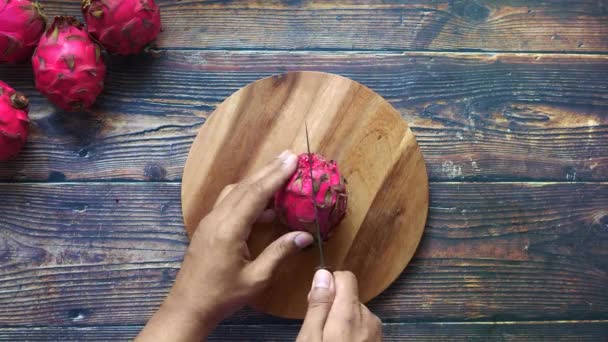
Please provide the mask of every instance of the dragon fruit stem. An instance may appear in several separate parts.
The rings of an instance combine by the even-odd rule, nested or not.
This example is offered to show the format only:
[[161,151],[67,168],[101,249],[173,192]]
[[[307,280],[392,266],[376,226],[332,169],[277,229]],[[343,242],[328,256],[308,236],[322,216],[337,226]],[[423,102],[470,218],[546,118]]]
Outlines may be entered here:
[[19,92],[15,92],[10,98],[12,104],[14,108],[18,109],[22,109],[28,106],[29,105],[29,101],[25,95],[23,93]]

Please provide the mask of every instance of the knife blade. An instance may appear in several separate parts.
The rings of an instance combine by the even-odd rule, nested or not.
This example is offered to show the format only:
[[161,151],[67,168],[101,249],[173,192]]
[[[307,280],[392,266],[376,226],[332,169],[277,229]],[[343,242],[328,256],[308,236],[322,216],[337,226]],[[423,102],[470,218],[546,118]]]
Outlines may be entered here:
[[309,135],[307,124],[305,120],[306,143],[310,169],[310,175],[312,192],[312,198],[311,198],[314,210],[314,221],[316,229],[316,239],[319,252],[319,265],[317,269],[326,269],[324,257],[323,244],[320,227],[318,219],[318,215],[316,201],[317,191],[315,191],[313,180],[313,165],[312,154],[310,150]]

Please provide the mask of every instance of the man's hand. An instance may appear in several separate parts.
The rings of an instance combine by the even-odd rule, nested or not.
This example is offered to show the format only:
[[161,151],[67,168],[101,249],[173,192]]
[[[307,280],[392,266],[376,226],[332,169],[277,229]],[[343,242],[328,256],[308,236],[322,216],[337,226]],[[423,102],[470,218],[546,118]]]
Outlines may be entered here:
[[250,252],[246,243],[253,223],[257,221],[271,221],[274,217],[274,211],[264,209],[273,195],[295,171],[297,164],[297,158],[293,153],[286,151],[257,173],[237,184],[231,185],[224,189],[217,200],[212,211],[201,221],[193,237],[171,292],[160,309],[150,321],[139,336],[139,340],[168,341],[198,341],[205,336],[224,318],[245,305],[269,283],[274,269],[288,256],[312,244],[314,240],[311,234],[304,232],[292,232],[284,235],[268,246],[255,260],[251,260]]
[[315,273],[311,290],[308,296],[309,305],[304,322],[296,342],[345,341],[382,341],[381,320],[369,311],[366,306],[360,303],[358,295],[358,286],[356,277],[350,272],[336,272],[332,274],[325,270],[320,270]]

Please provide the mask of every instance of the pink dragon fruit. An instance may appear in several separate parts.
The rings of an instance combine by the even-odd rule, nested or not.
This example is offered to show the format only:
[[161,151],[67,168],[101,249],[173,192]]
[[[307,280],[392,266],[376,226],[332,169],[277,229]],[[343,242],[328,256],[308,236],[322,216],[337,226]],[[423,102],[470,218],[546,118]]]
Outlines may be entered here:
[[97,40],[110,52],[125,55],[140,53],[155,40],[161,29],[160,10],[153,0],[82,0],[82,9],[89,33]]
[[27,139],[28,131],[28,101],[26,97],[9,86],[0,80],[0,161],[8,160],[19,153],[23,147]]
[[46,26],[46,19],[42,12],[38,3],[27,0],[0,0],[0,63],[15,63],[22,62],[30,58]]
[[72,17],[56,17],[53,23],[47,31],[41,38],[39,45],[32,58],[32,62],[37,90],[46,96],[56,105],[67,111],[80,111],[90,108],[103,89],[103,82],[106,72],[106,67],[101,56],[100,47],[90,39],[82,24]]
[[[298,165],[296,171],[284,187],[275,194],[275,208],[281,221],[293,230],[312,232],[313,236],[316,232],[315,220],[315,205],[318,216],[321,236],[324,241],[329,237],[330,233],[341,221],[346,213],[347,197],[345,186],[335,161],[327,161],[322,155],[303,153],[298,156]],[[316,194],[313,204],[313,186]],[[311,163],[312,165],[312,180],[311,177]],[[312,163],[309,161],[312,156]]]

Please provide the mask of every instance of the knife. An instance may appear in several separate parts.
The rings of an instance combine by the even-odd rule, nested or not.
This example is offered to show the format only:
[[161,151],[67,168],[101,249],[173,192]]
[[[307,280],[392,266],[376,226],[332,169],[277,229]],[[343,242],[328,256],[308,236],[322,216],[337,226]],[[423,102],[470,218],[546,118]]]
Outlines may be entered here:
[[[316,269],[328,269],[325,265],[323,246],[323,241],[321,237],[320,225],[319,225],[317,208],[316,203],[316,197],[317,193],[315,190],[314,184],[311,184],[312,192],[312,200],[314,211],[314,221],[316,229],[316,238],[317,244],[319,251],[319,265]],[[305,121],[306,142],[307,146],[307,151],[309,159],[310,173],[310,177],[312,183],[313,181],[313,165],[312,154],[310,150],[309,135],[308,131],[307,122]]]

